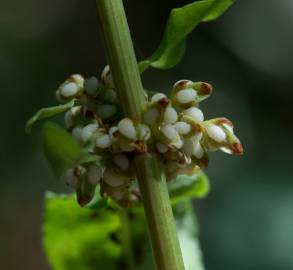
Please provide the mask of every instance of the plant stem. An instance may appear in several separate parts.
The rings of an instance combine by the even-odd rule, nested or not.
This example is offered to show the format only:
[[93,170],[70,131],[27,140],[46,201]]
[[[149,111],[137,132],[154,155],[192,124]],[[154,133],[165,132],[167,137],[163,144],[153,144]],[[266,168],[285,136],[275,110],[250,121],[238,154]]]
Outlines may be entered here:
[[127,267],[128,270],[136,270],[135,264],[135,260],[133,254],[132,238],[131,237],[130,224],[127,210],[123,208],[119,209],[121,221],[121,237],[123,250]]
[[[109,63],[118,95],[124,115],[133,119],[141,120],[141,116],[146,104],[143,88],[136,59],[122,0],[96,0],[101,28]],[[184,267],[171,206],[166,183],[164,172],[159,160],[153,155],[147,153],[136,156],[135,162],[138,180],[143,199],[144,208],[146,215],[150,235],[152,242],[153,252],[158,270],[183,270]]]

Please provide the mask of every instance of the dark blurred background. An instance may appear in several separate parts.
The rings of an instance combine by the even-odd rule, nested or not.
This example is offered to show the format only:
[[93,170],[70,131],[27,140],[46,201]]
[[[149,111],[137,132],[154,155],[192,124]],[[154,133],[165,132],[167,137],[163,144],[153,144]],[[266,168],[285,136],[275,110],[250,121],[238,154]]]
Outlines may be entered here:
[[[188,40],[187,52],[182,62],[175,69],[164,71],[149,70],[142,77],[146,88],[167,92],[177,79],[201,80],[213,83],[215,90],[211,98],[203,103],[202,108],[206,113],[206,118],[225,116],[231,119],[236,126],[236,131],[245,146],[245,156],[234,157],[220,153],[212,154],[208,172],[212,185],[211,193],[205,200],[195,202],[201,226],[201,241],[207,270],[235,269],[240,270],[293,270],[293,175],[292,171],[293,107],[293,58],[293,0],[238,0],[234,6],[218,21],[200,25]],[[95,1],[59,0],[40,0],[0,0],[0,25],[1,137],[0,242],[0,269],[38,270],[49,269],[42,250],[41,229],[44,190],[65,191],[64,184],[56,180],[43,157],[40,138],[40,124],[34,127],[32,136],[24,136],[24,123],[38,108],[55,104],[54,95],[56,87],[71,73],[80,73],[86,76],[98,75],[106,62],[98,30]],[[125,2],[126,8],[138,58],[142,59],[150,55],[159,43],[170,9],[191,1],[178,1],[134,0]]]

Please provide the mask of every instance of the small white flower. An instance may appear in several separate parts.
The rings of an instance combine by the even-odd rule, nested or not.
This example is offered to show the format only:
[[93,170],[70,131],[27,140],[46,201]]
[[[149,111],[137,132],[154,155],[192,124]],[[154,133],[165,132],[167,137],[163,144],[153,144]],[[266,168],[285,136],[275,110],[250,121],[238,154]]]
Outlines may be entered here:
[[161,127],[161,131],[164,135],[166,137],[171,141],[174,141],[178,135],[177,131],[175,129],[171,124],[167,124],[169,125],[165,125]]
[[124,155],[123,154],[120,154],[113,157],[115,158],[113,160],[116,165],[123,171],[127,171],[129,168],[129,162],[128,158]]
[[99,165],[90,165],[88,169],[87,176],[88,182],[93,185],[94,185],[98,184],[103,175],[103,168]]
[[98,135],[98,136],[96,140],[96,145],[99,149],[100,148],[104,149],[110,147],[112,143],[110,136],[111,135],[105,134],[102,134]]
[[151,125],[155,124],[158,118],[159,114],[159,112],[157,108],[152,108],[148,110],[144,115],[144,122],[149,125]]
[[161,93],[156,93],[153,97],[152,95],[151,102],[151,103],[155,103],[159,101],[164,98],[167,98],[165,94]]
[[175,128],[177,132],[181,135],[187,135],[191,130],[191,126],[185,122],[176,122],[174,125]]
[[204,120],[204,116],[202,111],[198,108],[196,107],[192,107],[188,109],[183,111],[183,114],[187,115],[191,117],[197,122],[202,122]]
[[114,172],[110,169],[106,169],[104,173],[103,179],[109,186],[113,187],[117,187],[121,186],[127,182],[128,178],[122,174],[119,174]]
[[201,143],[198,143],[194,145],[193,152],[192,154],[198,159],[201,159],[203,157],[204,153],[203,149],[200,144]]
[[91,123],[93,124],[89,124],[83,128],[81,135],[81,138],[83,142],[84,142],[88,141],[97,130],[99,126],[97,123]]
[[61,96],[65,97],[66,98],[72,97],[77,94],[78,90],[79,92],[79,87],[76,83],[72,82],[68,82],[70,83],[67,83],[62,86],[61,85],[60,92]]
[[167,124],[172,124],[176,122],[178,117],[177,113],[175,109],[171,107],[167,107],[164,113],[164,123]]
[[184,89],[179,91],[176,96],[178,101],[178,102],[183,104],[188,103],[194,101],[197,96],[197,92],[193,89],[191,88],[187,88],[189,89]]
[[164,144],[158,142],[157,144],[156,142],[156,147],[159,153],[163,153],[162,154],[167,152],[168,150],[168,146]]
[[226,137],[226,133],[223,130],[223,129],[218,126],[214,125],[210,125],[212,126],[208,126],[207,129],[208,136],[215,141],[220,143],[221,142],[225,141]]
[[132,120],[128,118],[125,118],[121,120],[120,121],[118,124],[118,128],[120,133],[126,137],[132,140],[137,140],[137,136],[135,127]]
[[81,126],[78,126],[74,127],[72,131],[72,135],[76,140],[76,141],[80,143],[81,142],[82,142],[81,135],[83,128]]
[[90,95],[95,95],[97,92],[98,86],[98,82],[97,78],[93,76],[94,77],[87,78],[84,83],[84,87],[86,92]]

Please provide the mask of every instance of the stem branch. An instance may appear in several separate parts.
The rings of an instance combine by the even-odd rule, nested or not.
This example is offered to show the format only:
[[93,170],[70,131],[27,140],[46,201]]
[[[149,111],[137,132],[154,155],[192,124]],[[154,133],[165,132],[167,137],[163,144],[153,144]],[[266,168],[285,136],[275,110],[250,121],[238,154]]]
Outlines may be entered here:
[[[122,0],[96,0],[101,28],[109,63],[118,95],[124,115],[133,119],[140,120],[142,112],[145,108],[146,102],[136,59]],[[184,267],[171,206],[166,182],[164,172],[159,160],[153,155],[147,153],[136,156],[135,162],[138,180],[143,199],[143,202],[145,211],[156,264],[158,270],[183,270]]]

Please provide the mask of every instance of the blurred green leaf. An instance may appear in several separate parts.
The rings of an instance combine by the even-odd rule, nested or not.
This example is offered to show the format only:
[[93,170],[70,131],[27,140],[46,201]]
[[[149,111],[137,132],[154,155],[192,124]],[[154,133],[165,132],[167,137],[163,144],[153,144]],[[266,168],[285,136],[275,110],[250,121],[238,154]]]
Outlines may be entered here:
[[195,269],[200,270],[204,269],[202,258],[202,254],[199,241],[199,234],[198,225],[194,211],[192,207],[191,201],[190,200],[173,207],[174,216],[176,221],[177,233],[183,257],[184,262],[185,270],[193,270]]
[[43,229],[43,242],[46,254],[50,264],[54,270],[81,270],[104,269],[118,269],[118,265],[122,251],[120,245],[111,239],[111,235],[119,229],[120,225],[120,221],[119,217],[115,212],[109,211],[98,212],[85,208],[80,208],[76,202],[74,195],[57,195],[51,192],[46,195],[44,220]]
[[59,176],[67,169],[72,167],[76,165],[76,163],[80,157],[81,153],[81,148],[71,135],[65,130],[54,124],[50,123],[46,123],[43,128],[43,146],[46,157],[56,175]]
[[162,40],[157,50],[148,58],[140,62],[139,66],[141,73],[150,66],[160,69],[166,69],[171,68],[180,62],[184,54],[186,45],[186,38],[196,27],[201,22],[207,22],[216,19],[224,13],[235,0],[202,0],[184,6],[180,8],[176,8],[172,10],[169,16]]
[[34,115],[28,120],[25,126],[25,131],[26,133],[30,133],[33,125],[36,121],[43,119],[45,119],[64,112],[74,106],[75,102],[75,100],[72,100],[68,102],[68,103],[52,107],[43,108],[41,109]]
[[199,173],[191,176],[184,175],[180,175],[173,181],[168,184],[169,193],[170,195],[171,201],[173,205],[178,203],[183,202],[192,198],[201,198],[205,197],[208,193],[210,189],[209,181],[207,176],[202,172]]

